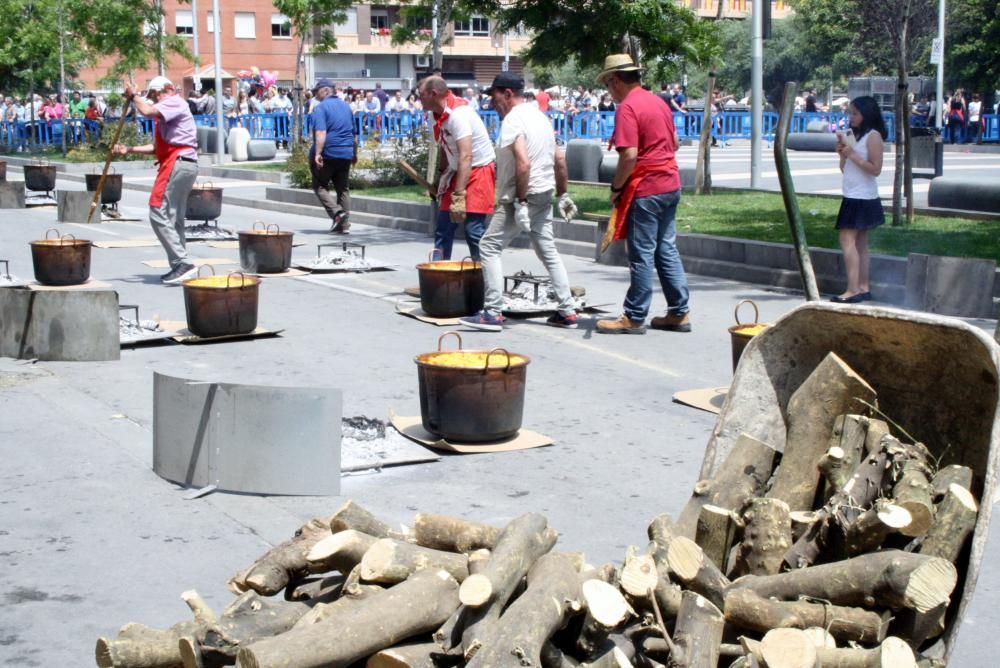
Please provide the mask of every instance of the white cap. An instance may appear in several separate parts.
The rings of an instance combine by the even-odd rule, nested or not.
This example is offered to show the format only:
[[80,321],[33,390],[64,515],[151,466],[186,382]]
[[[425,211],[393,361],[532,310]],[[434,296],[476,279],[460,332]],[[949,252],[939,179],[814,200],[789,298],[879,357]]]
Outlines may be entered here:
[[172,82],[164,76],[156,76],[148,84],[147,90],[152,91],[162,91],[166,88],[174,88]]

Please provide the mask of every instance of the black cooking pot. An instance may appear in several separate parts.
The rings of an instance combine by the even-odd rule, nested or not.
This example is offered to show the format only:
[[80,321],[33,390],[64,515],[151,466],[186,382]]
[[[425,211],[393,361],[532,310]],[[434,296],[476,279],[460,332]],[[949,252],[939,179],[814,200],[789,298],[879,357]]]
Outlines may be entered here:
[[209,185],[196,185],[191,191],[188,197],[185,217],[186,219],[207,221],[216,220],[221,216],[223,189],[213,187]]
[[240,260],[241,266],[244,271],[256,273],[282,273],[288,270],[290,266],[294,233],[290,232],[282,232],[276,224],[266,225],[259,221],[254,224],[252,231],[238,231]]
[[458,261],[431,261],[417,265],[422,309],[429,316],[439,318],[448,318],[472,315],[482,310],[484,303],[484,282],[481,264],[468,258]]
[[[530,361],[526,356],[510,353],[501,347],[490,350],[462,350],[461,336],[455,332],[449,332],[439,337],[438,351],[419,355],[414,359],[417,364],[422,425],[428,432],[456,442],[479,442],[500,440],[516,435],[522,425],[526,380],[526,368]],[[449,335],[457,336],[460,345],[457,351],[441,351],[442,338]]]
[[209,337],[246,334],[255,330],[257,325],[259,287],[261,279],[247,276],[240,272],[233,272],[226,276],[216,276],[204,277],[200,276],[183,281],[186,314],[188,327],[193,334],[202,337]]
[[[51,229],[46,232],[46,239],[30,242],[35,279],[41,284],[62,286],[83,284],[89,279],[91,259],[91,241],[77,239],[71,235],[60,236],[57,230]],[[50,233],[55,233],[55,238],[50,238]]]
[[38,164],[33,165],[24,165],[23,170],[26,190],[50,192],[55,190],[56,182],[56,166],[52,165]]
[[[123,175],[115,173],[110,173],[106,175],[101,194],[101,204],[113,204],[119,202],[122,197]],[[97,188],[102,174],[95,174],[89,173],[85,174],[86,188],[89,192],[94,192]]]

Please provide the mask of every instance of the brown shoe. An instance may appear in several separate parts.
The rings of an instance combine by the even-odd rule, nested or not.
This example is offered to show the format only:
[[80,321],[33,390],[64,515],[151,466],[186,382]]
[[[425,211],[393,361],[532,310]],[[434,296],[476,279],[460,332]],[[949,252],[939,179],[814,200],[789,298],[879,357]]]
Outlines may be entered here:
[[689,313],[678,315],[671,315],[659,316],[652,318],[650,325],[653,329],[680,332],[691,332],[691,325]]
[[617,319],[611,320],[598,320],[596,328],[599,333],[614,334],[645,334],[646,330],[646,325],[640,321],[634,321],[624,314]]

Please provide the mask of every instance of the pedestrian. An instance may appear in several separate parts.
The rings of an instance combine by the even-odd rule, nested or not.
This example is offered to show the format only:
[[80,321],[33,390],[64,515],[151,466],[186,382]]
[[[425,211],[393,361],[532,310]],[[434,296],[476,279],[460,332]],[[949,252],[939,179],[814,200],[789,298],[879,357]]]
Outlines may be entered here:
[[162,75],[152,78],[147,91],[148,101],[135,95],[129,86],[124,89],[125,102],[132,101],[137,113],[154,120],[154,143],[138,146],[113,145],[113,153],[120,156],[134,153],[155,155],[158,166],[149,201],[149,218],[153,230],[167,254],[170,270],[160,278],[162,283],[170,285],[177,284],[196,273],[196,269],[189,259],[186,249],[185,230],[185,219],[187,200],[198,174],[196,146],[197,142],[195,122],[186,102],[176,91],[171,81]]
[[535,95],[538,108],[541,112],[546,113],[549,111],[550,97],[549,93],[544,88],[540,88]]
[[804,101],[805,103],[805,113],[816,113],[820,110],[817,107],[816,95],[814,90],[810,89],[807,93]]
[[872,299],[869,282],[869,269],[868,232],[884,223],[885,218],[876,180],[882,169],[884,139],[887,131],[877,102],[872,96],[854,98],[850,107],[850,133],[837,134],[837,151],[840,157],[840,168],[842,172],[842,200],[836,223],[847,274],[847,291],[830,299],[837,303],[857,303]]
[[[357,162],[357,145],[353,115],[349,106],[333,93],[333,85],[329,79],[320,79],[313,90],[315,99],[320,101],[311,115],[314,139],[310,152],[310,162],[313,190],[332,221],[330,232],[341,234],[349,234],[350,197],[349,178],[351,166]],[[334,187],[335,196],[328,191],[331,181]]]
[[376,83],[376,87],[374,92],[374,96],[378,99],[380,108],[380,110],[386,110],[387,104],[389,101],[389,96],[382,86],[382,83],[378,82],[380,83]]
[[536,256],[545,266],[559,302],[556,313],[546,320],[547,325],[576,329],[578,320],[566,270],[555,245],[551,219],[553,192],[559,197],[559,210],[568,221],[577,211],[567,191],[567,169],[563,153],[557,149],[551,123],[546,116],[523,97],[524,80],[513,73],[501,72],[486,92],[502,120],[497,146],[497,192],[499,205],[480,241],[480,250],[485,290],[484,309],[477,314],[460,319],[463,325],[487,331],[502,331],[504,319],[502,312],[504,279],[501,261],[502,250],[523,231],[527,231]]
[[612,99],[610,94],[605,92],[601,97],[598,106],[598,111],[603,112],[615,112],[615,104]]
[[86,110],[88,105],[88,101],[83,100],[80,92],[75,90],[72,94],[71,99],[68,105],[68,114],[69,118],[76,119],[84,118]]
[[450,92],[444,78],[432,76],[421,81],[418,91],[423,108],[433,113],[435,118],[435,139],[440,139],[440,152],[445,159],[438,162],[442,171],[437,192],[438,211],[434,243],[435,255],[446,260],[451,258],[454,236],[458,225],[462,222],[471,259],[480,260],[479,241],[483,234],[487,216],[493,213],[495,189],[495,152],[487,130],[474,106],[460,102]]
[[630,284],[624,302],[624,312],[618,319],[597,321],[597,332],[606,333],[644,334],[652,299],[652,276],[655,268],[668,305],[667,315],[653,318],[650,325],[655,329],[679,332],[691,332],[688,284],[676,242],[675,214],[680,197],[680,178],[675,156],[678,142],[672,111],[663,100],[642,88],[640,69],[627,54],[616,54],[607,57],[597,81],[606,87],[617,104],[612,142],[619,154],[618,168],[612,181],[610,199],[613,209],[614,239],[626,239],[629,262]]
[[972,142],[978,145],[982,143],[982,129],[981,114],[982,102],[979,93],[973,95],[972,101],[968,104],[968,112],[969,116],[968,129]]
[[962,134],[964,131],[965,120],[964,103],[959,89],[951,98],[947,108],[947,126],[949,134],[949,140],[950,144],[963,143]]

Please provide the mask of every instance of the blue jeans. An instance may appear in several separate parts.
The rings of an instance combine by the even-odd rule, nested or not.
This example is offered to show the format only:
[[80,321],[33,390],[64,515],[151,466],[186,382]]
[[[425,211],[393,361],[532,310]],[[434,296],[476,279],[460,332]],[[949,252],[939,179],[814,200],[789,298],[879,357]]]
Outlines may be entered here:
[[[449,212],[440,211],[437,216],[434,245],[436,259],[450,260],[451,258],[454,237],[458,224],[451,221]],[[476,261],[480,260],[479,242],[485,231],[488,214],[480,214],[468,213],[466,217],[464,233],[469,249],[469,257]]]
[[643,197],[633,200],[628,216],[627,244],[630,274],[630,285],[624,303],[624,312],[632,321],[644,321],[648,314],[652,299],[652,281],[654,266],[668,304],[668,314],[681,315],[688,312],[689,290],[680,255],[676,246],[675,216],[680,194],[680,190],[671,192]]

